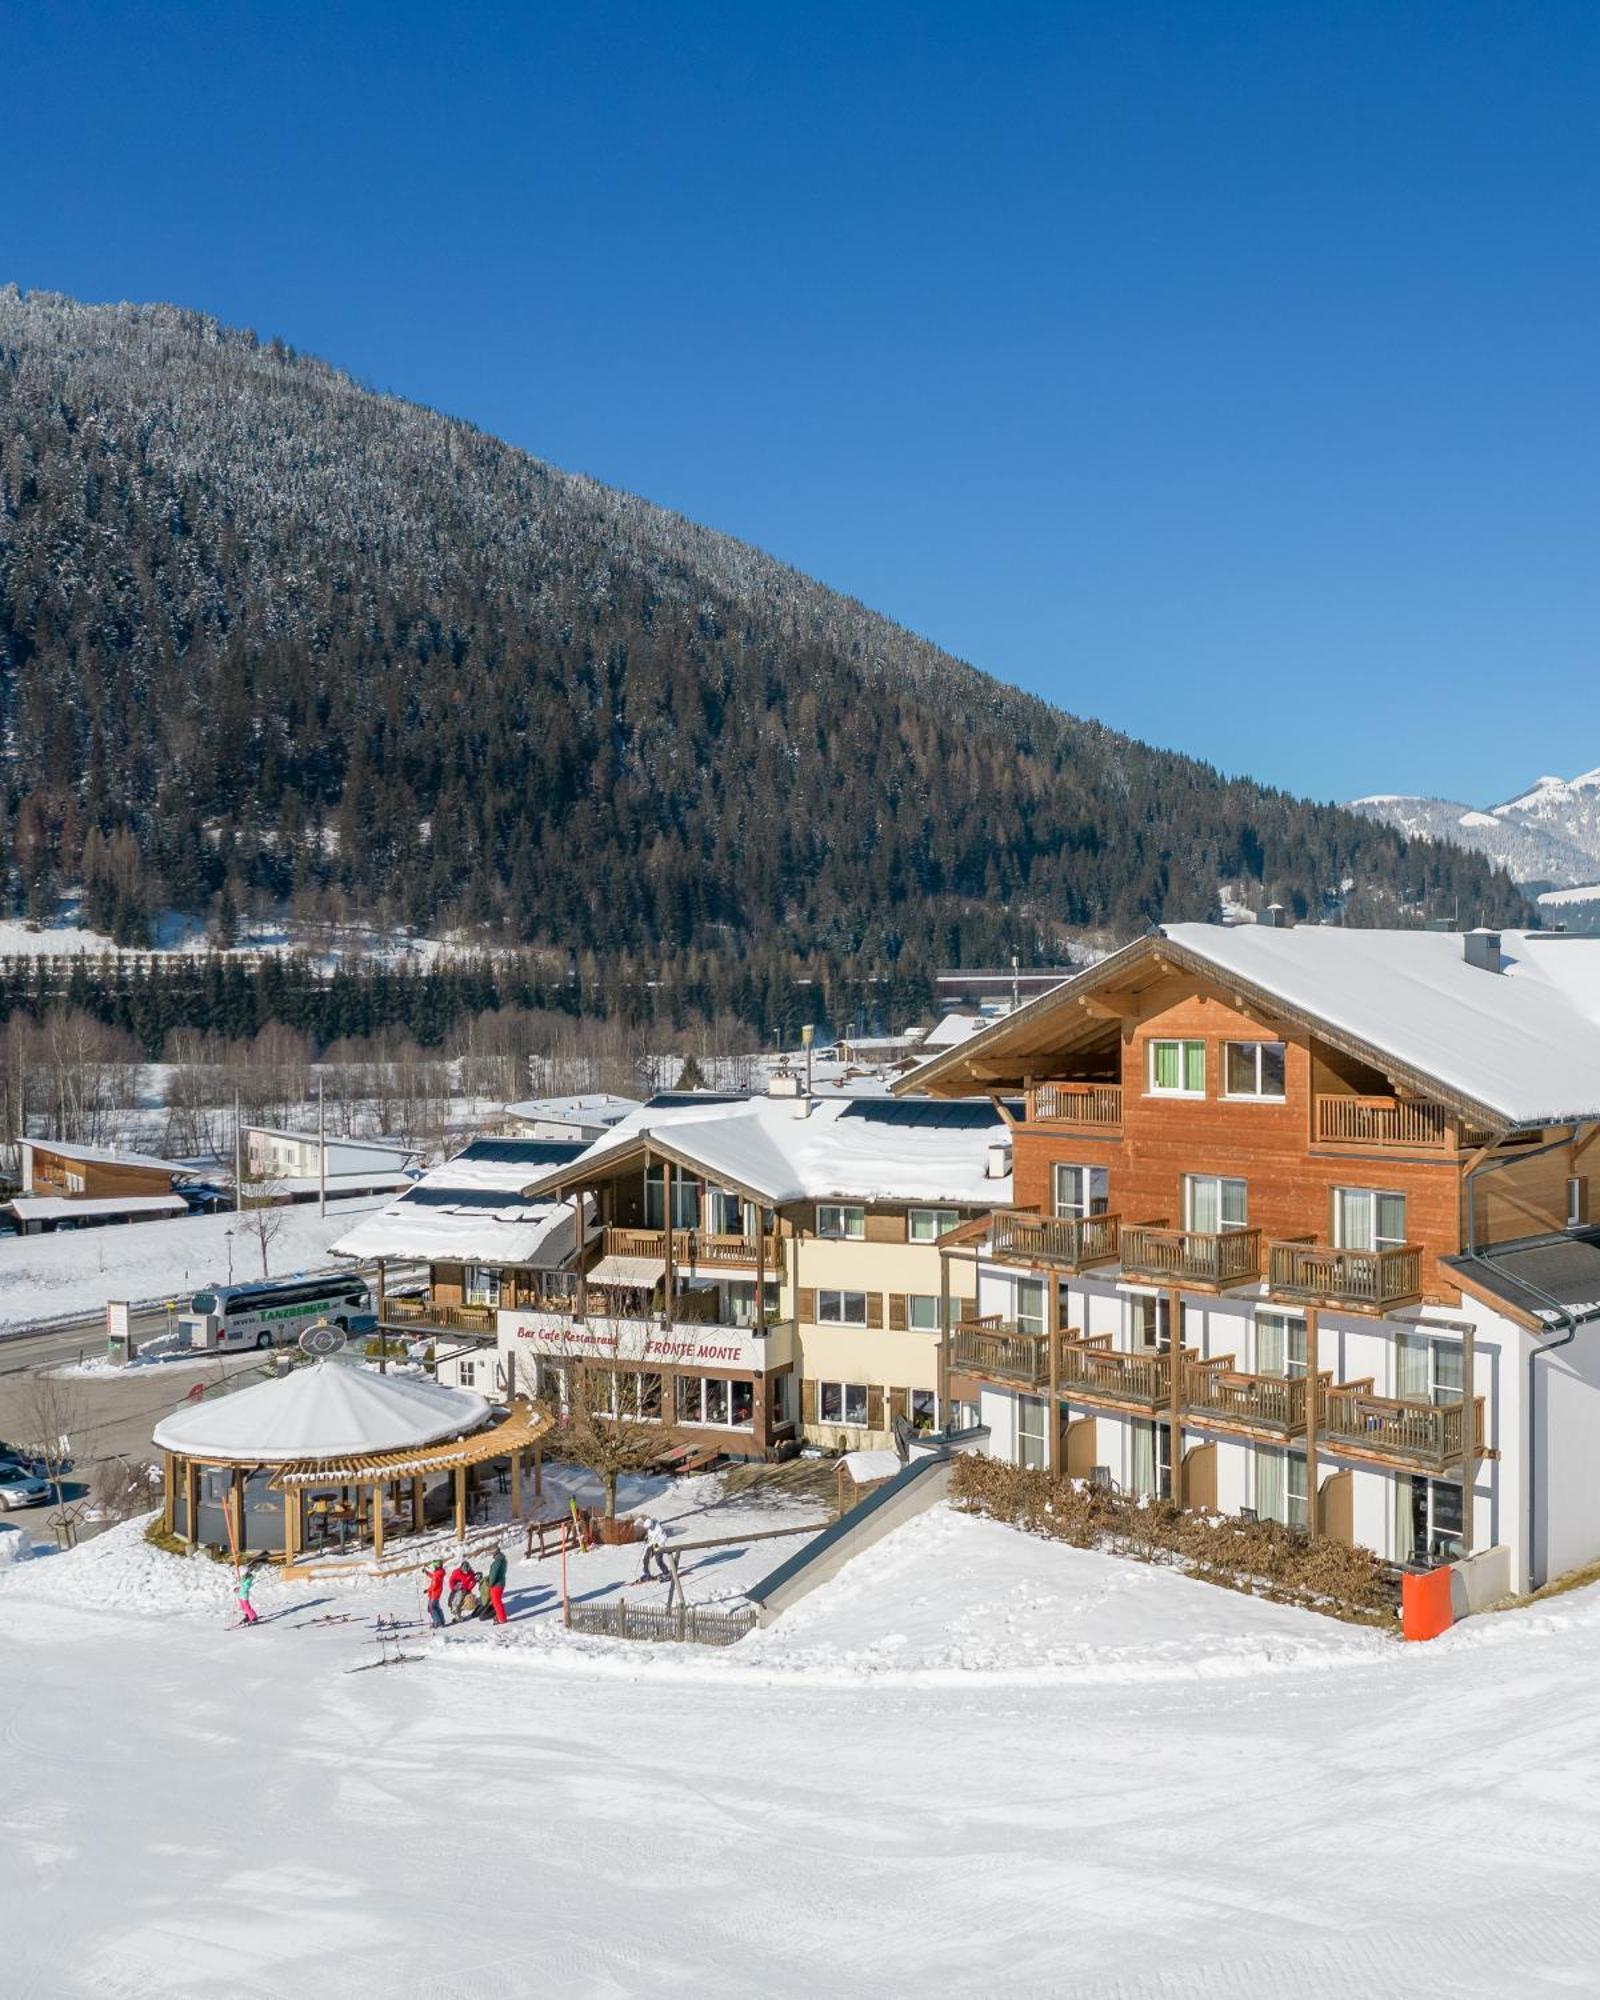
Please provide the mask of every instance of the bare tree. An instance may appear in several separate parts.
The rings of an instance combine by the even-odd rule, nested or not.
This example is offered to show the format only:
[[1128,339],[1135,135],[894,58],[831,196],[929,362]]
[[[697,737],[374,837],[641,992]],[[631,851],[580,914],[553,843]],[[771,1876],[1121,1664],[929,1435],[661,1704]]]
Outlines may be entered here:
[[[664,1445],[659,1409],[653,1419],[648,1412],[648,1374],[626,1358],[622,1328],[617,1324],[590,1320],[587,1331],[598,1339],[567,1369],[567,1403],[552,1442],[567,1457],[598,1476],[603,1488],[605,1518],[615,1518],[618,1481],[623,1473],[644,1471],[659,1459]],[[658,1397],[663,1383],[658,1373],[654,1378]]]
[[25,1375],[14,1405],[23,1447],[40,1462],[43,1475],[53,1486],[58,1510],[64,1505],[63,1480],[73,1461],[73,1436],[83,1425],[83,1401],[74,1383],[58,1374],[40,1370]]
[[239,1217],[234,1226],[235,1232],[256,1245],[260,1251],[263,1281],[270,1277],[269,1254],[271,1246],[283,1231],[289,1219],[286,1188],[283,1182],[266,1173],[257,1171],[247,1161],[240,1187],[241,1204]]

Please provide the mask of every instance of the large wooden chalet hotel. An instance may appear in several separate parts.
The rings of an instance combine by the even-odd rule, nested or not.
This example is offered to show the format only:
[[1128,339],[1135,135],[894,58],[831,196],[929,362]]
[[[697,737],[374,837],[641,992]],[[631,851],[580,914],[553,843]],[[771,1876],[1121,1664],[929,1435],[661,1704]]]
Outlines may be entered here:
[[897,1088],[948,1097],[988,1093],[1014,1132],[1015,1205],[963,1231],[979,1313],[949,1339],[947,1395],[990,1429],[993,1452],[1228,1514],[1241,1509],[1363,1544],[1398,1562],[1440,1560],[1503,1543],[1520,1589],[1600,1556],[1600,1233],[1587,1228],[1600,1122],[1600,941],[1569,936],[1287,927],[1274,914],[1255,926],[1176,925],[1142,939],[913,1072]]

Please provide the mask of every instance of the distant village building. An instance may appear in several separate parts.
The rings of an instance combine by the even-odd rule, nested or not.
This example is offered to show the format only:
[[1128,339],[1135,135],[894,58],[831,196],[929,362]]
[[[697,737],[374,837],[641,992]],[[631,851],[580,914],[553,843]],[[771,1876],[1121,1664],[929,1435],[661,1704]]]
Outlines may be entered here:
[[387,1192],[405,1185],[421,1155],[415,1147],[375,1140],[330,1137],[322,1142],[317,1133],[246,1125],[241,1134],[246,1172],[251,1179],[274,1182],[277,1192],[290,1200],[315,1198],[324,1179],[321,1156],[325,1142],[326,1157],[325,1180],[329,1196]]
[[505,1106],[503,1129],[507,1136],[544,1140],[575,1140],[586,1144],[600,1137],[639,1107],[637,1100],[606,1093],[532,1099]]
[[183,1216],[204,1205],[203,1197],[180,1193],[180,1184],[197,1182],[194,1168],[136,1151],[78,1145],[63,1141],[24,1138],[20,1141],[22,1192],[6,1205],[22,1234],[48,1233],[54,1230]]

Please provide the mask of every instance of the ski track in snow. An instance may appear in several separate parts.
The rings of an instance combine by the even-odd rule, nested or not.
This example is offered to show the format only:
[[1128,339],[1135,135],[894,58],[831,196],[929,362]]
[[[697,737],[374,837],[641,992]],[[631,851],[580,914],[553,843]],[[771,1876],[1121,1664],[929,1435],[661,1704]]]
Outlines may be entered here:
[[[0,1574],[0,1871],[7,1907],[0,1991],[19,2000],[288,2000],[662,1994],[1059,1995],[1134,2000],[1221,1996],[1484,1995],[1600,1990],[1600,1697],[1594,1669],[1600,1589],[1475,1622],[1424,1648],[937,1509],[868,1553],[777,1625],[725,1652],[575,1640],[559,1631],[556,1564],[512,1565],[511,1601],[545,1609],[505,1629],[401,1635],[414,1664],[364,1673],[375,1611],[415,1613],[415,1584],[261,1583],[262,1629],[230,1631],[231,1572],[149,1550],[135,1526]],[[671,1495],[686,1532],[775,1518],[698,1480]],[[573,1593],[603,1593],[629,1578],[636,1550],[605,1550],[573,1560]],[[745,1583],[776,1557],[757,1545],[726,1567]]]

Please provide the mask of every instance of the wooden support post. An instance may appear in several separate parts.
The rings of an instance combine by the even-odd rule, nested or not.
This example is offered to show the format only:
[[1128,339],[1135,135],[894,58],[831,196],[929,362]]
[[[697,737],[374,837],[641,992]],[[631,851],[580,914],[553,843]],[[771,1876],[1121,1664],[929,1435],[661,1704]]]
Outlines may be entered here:
[[[378,1324],[379,1368],[380,1374],[386,1374],[386,1357],[387,1341],[385,1328],[386,1292],[385,1259],[381,1256],[376,1260],[377,1278],[376,1315]],[[325,1147],[322,1154],[325,1161]]]
[[173,1535],[175,1523],[175,1455],[166,1451],[163,1462],[163,1532],[169,1536]]
[[284,1534],[284,1561],[286,1567],[293,1564],[298,1552],[300,1536],[300,1512],[301,1496],[298,1488],[286,1487],[283,1492]]
[[381,1562],[384,1551],[384,1510],[386,1482],[376,1480],[371,1487],[371,1515],[372,1535],[375,1563]]
[[663,1181],[665,1237],[664,1288],[663,1298],[665,1323],[670,1327],[673,1322],[676,1286],[675,1281],[675,1241],[674,1226],[675,1166],[669,1158],[663,1165]]
[[1461,1544],[1463,1556],[1471,1556],[1474,1548],[1473,1510],[1476,1468],[1475,1331],[1469,1321],[1463,1335],[1463,1398],[1462,1423],[1463,1445],[1462,1478],[1462,1529]]
[[425,1525],[425,1496],[424,1481],[421,1476],[414,1476],[411,1483],[411,1496],[412,1528],[414,1533],[421,1534]]
[[1307,1381],[1306,1386],[1306,1465],[1307,1527],[1311,1536],[1316,1537],[1320,1532],[1319,1484],[1320,1478],[1319,1440],[1321,1393],[1319,1369],[1319,1313],[1313,1306],[1306,1311]]
[[1061,1341],[1059,1281],[1053,1269],[1046,1272],[1046,1316],[1048,1347],[1048,1384],[1049,1404],[1047,1420],[1047,1467],[1052,1478],[1060,1474],[1060,1353]]
[[937,1367],[940,1424],[947,1432],[951,1427],[950,1384],[951,1302],[950,1253],[942,1249],[939,1254],[940,1260],[940,1340]]
[[541,1497],[543,1492],[542,1479],[542,1442],[536,1442],[534,1448],[534,1492],[536,1496]]
[[459,1540],[464,1539],[467,1525],[466,1470],[465,1466],[457,1465],[453,1472],[455,1536]]
[[758,1332],[764,1332],[766,1327],[765,1287],[766,1265],[766,1213],[764,1208],[758,1204],[755,1210],[757,1229],[755,1324]]
[[1180,1288],[1174,1287],[1169,1290],[1169,1358],[1170,1380],[1169,1442],[1171,1497],[1177,1507],[1182,1508],[1185,1504],[1182,1446],[1183,1433],[1181,1416],[1184,1390],[1184,1349],[1182,1343],[1182,1305]]
[[197,1519],[199,1479],[199,1470],[194,1460],[186,1459],[184,1464],[186,1529],[185,1537],[193,1546],[198,1544]]
[[583,1217],[584,1197],[580,1188],[573,1197],[578,1266],[577,1303],[577,1317],[581,1321],[587,1318],[587,1280]]
[[229,1503],[233,1513],[235,1550],[241,1559],[244,1554],[245,1517],[244,1494],[244,1473],[242,1468],[235,1468],[230,1482]]
[[517,1521],[521,1521],[523,1515],[522,1492],[522,1452],[519,1447],[510,1454],[510,1485],[512,1518]]

